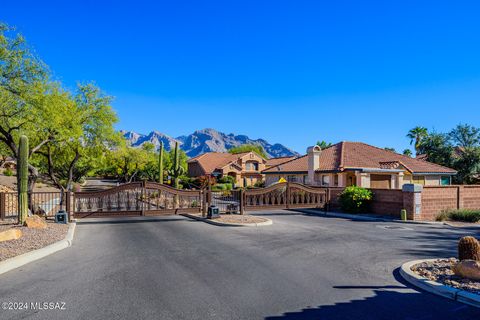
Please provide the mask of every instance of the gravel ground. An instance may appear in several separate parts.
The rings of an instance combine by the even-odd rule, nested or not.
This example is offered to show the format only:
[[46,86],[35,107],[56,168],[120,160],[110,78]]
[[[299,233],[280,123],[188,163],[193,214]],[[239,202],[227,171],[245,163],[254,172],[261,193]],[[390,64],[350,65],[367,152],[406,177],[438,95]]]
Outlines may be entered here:
[[227,223],[259,223],[267,221],[267,219],[265,218],[255,216],[247,215],[220,215],[222,216],[218,219],[214,220],[217,221]]
[[12,228],[17,228],[22,229],[23,235],[20,239],[8,241],[0,242],[0,261],[37,249],[44,247],[65,238],[69,226],[65,224],[59,224],[49,221],[47,229],[35,229],[13,225],[0,225],[0,232]]
[[[214,219],[216,221],[224,223],[246,223],[244,224],[251,223],[261,223],[267,221],[268,219],[256,216],[249,215],[227,214],[222,214],[220,218]],[[197,216],[202,217],[202,215],[200,214],[194,214]]]
[[447,259],[438,259],[432,262],[424,262],[420,264],[414,265],[411,269],[416,273],[424,277],[437,282],[456,288],[468,291],[473,293],[480,294],[480,282],[467,279],[456,276],[452,270],[452,266],[458,263],[458,259],[454,258]]

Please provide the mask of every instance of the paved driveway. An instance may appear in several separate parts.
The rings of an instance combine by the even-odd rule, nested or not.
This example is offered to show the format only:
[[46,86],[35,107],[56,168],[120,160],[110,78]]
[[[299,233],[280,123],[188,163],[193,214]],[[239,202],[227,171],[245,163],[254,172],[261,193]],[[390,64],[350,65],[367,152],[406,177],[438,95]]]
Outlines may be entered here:
[[473,319],[480,317],[480,310],[429,294],[410,289],[399,278],[397,268],[404,261],[420,258],[451,256],[455,254],[456,240],[469,231],[426,225],[409,225],[409,230],[386,229],[389,223],[351,221],[342,219],[312,216],[286,211],[263,213],[273,219],[275,225],[258,228],[219,227],[177,216],[131,220],[86,220],[77,226],[73,247],[21,268],[0,276],[0,301],[50,302],[65,301],[67,311],[1,311],[0,319],[266,319]]

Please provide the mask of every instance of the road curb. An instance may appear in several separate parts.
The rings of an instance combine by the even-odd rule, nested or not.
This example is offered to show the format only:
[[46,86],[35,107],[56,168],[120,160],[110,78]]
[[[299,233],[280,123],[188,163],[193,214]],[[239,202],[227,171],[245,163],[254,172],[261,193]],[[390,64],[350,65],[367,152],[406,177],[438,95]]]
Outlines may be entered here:
[[73,241],[74,231],[75,231],[76,223],[74,222],[69,224],[69,228],[66,235],[64,239],[57,242],[49,245],[45,247],[22,254],[0,262],[0,274],[2,274],[12,270],[20,267],[34,261],[41,259],[58,251],[62,250],[71,246]]
[[400,273],[403,278],[408,282],[414,286],[422,289],[425,291],[453,300],[470,305],[475,307],[480,308],[480,295],[474,294],[463,290],[450,287],[423,277],[417,274],[411,270],[411,266],[425,262],[431,262],[439,259],[424,259],[422,260],[416,260],[407,262],[402,265],[400,269]]
[[227,223],[219,222],[214,220],[196,216],[185,213],[182,213],[178,215],[181,215],[198,221],[202,221],[206,223],[218,226],[242,227],[251,227],[268,226],[273,224],[273,220],[266,218],[263,219],[267,219],[267,221],[259,223],[250,223],[246,224],[234,223]]
[[445,222],[429,221],[419,221],[409,220],[405,221],[396,219],[388,219],[380,217],[376,217],[360,215],[344,213],[332,212],[328,212],[316,210],[300,209],[293,209],[296,211],[307,213],[315,213],[319,215],[349,219],[361,221],[372,221],[385,222],[396,223],[415,224],[438,225],[444,225],[452,227],[456,227]]

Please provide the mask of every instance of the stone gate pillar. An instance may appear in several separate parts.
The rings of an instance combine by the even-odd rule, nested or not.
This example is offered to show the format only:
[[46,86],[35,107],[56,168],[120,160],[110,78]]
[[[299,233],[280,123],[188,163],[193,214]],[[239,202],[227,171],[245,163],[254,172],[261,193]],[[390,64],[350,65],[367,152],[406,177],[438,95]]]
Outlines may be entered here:
[[402,188],[403,194],[403,206],[407,213],[407,220],[422,220],[422,194],[423,186],[418,184],[404,184]]

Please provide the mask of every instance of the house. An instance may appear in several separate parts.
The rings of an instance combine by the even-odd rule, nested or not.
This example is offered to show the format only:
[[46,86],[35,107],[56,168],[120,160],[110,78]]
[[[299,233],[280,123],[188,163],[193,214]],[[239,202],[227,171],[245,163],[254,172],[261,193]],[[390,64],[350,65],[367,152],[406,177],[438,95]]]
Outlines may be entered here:
[[422,160],[413,158],[366,144],[358,142],[341,142],[322,150],[317,146],[308,148],[306,155],[269,168],[262,171],[265,176],[267,186],[276,183],[282,178],[290,182],[295,182],[318,186],[330,186],[341,187],[356,185],[368,188],[399,189],[406,183],[412,183],[426,185],[450,185],[451,177],[457,173],[455,170]]
[[214,152],[210,152],[198,156],[188,160],[188,173],[190,177],[197,177],[209,175],[219,178],[226,175],[234,177],[237,186],[252,186],[258,181],[263,181],[263,176],[261,172],[266,169],[267,160],[263,158],[255,152],[248,152],[236,154]]

